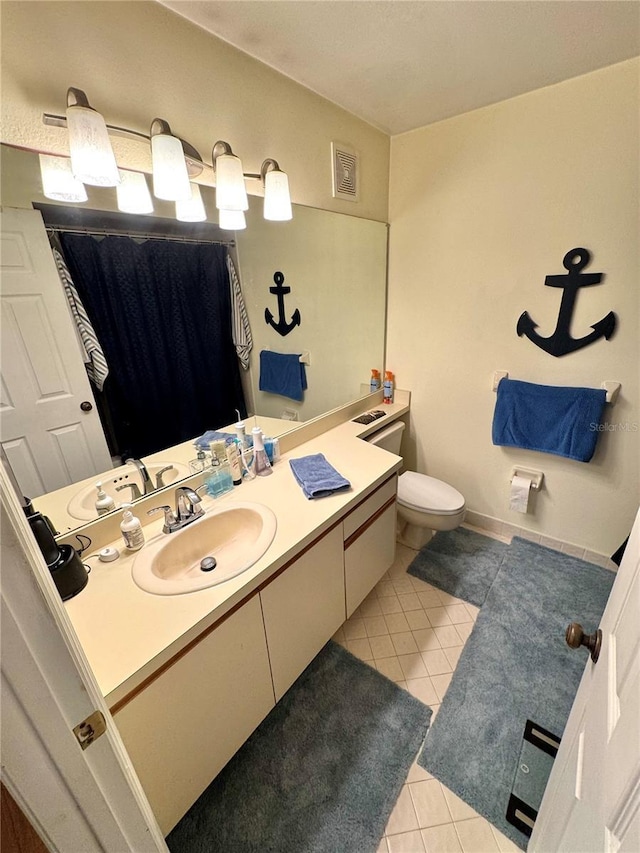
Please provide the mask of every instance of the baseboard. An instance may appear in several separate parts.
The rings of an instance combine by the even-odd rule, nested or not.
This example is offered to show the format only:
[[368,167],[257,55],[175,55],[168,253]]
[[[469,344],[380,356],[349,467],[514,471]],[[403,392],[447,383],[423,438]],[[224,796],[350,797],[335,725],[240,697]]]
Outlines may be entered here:
[[558,551],[578,558],[615,572],[618,567],[612,562],[608,556],[581,547],[574,544],[540,534],[525,528],[467,509],[465,523],[481,530],[485,530],[495,535],[507,538],[517,536]]

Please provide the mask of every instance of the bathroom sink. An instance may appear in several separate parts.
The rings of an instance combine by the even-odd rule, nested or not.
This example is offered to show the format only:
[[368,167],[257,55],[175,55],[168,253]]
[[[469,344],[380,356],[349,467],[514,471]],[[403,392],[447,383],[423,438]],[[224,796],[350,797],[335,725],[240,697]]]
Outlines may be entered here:
[[[267,507],[256,503],[244,502],[229,504],[224,508],[210,511],[178,532],[160,535],[157,539],[149,543],[136,555],[132,568],[132,578],[140,588],[153,594],[170,595],[186,593],[214,586],[235,577],[253,565],[266,551],[274,538],[277,524],[275,514]],[[214,561],[215,568],[209,568]]]
[[[117,508],[131,501],[132,489],[126,489],[116,492],[116,487],[128,483],[136,484],[142,493],[143,485],[140,473],[133,464],[126,464],[102,476],[96,476],[95,481],[81,488],[70,500],[67,507],[67,511],[70,516],[79,520],[92,520],[98,518],[98,513],[95,507],[97,496],[96,482],[102,482],[102,487],[105,493],[114,499]],[[169,485],[190,475],[187,465],[170,461],[163,461],[144,464],[152,481],[155,485],[157,473],[170,465],[172,469],[167,471],[161,476],[165,486]]]

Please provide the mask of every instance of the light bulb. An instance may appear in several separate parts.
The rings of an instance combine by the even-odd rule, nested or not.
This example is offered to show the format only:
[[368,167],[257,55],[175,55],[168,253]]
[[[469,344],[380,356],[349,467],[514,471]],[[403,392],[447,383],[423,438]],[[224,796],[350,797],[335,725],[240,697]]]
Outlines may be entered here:
[[88,198],[84,184],[75,178],[72,172],[71,161],[67,158],[43,154],[39,156],[43,193],[47,198],[58,201],[78,203],[86,202]]
[[201,194],[199,184],[191,183],[191,198],[186,201],[176,201],[176,217],[179,221],[190,222],[198,222],[205,221],[207,217]]
[[87,105],[76,104],[68,106],[66,112],[72,170],[74,177],[86,184],[100,186],[116,186],[120,180],[116,161],[105,122],[102,115]]
[[264,197],[263,214],[265,219],[275,221],[284,221],[292,219],[292,210],[289,189],[288,177],[286,173],[276,169],[266,172],[264,180]]
[[123,212],[133,214],[148,214],[153,212],[154,209],[144,173],[120,170],[121,183],[116,187],[118,209]]
[[151,143],[153,174],[153,191],[156,198],[173,201],[188,201],[191,196],[191,189],[182,145],[179,139],[167,133],[158,133],[151,136]]
[[216,206],[219,210],[238,211],[248,210],[249,205],[244,180],[243,169],[241,160],[233,154],[220,154],[215,159],[216,191]]
[[219,210],[219,227],[224,230],[231,230],[236,231],[246,229],[246,219],[243,211],[237,211]]

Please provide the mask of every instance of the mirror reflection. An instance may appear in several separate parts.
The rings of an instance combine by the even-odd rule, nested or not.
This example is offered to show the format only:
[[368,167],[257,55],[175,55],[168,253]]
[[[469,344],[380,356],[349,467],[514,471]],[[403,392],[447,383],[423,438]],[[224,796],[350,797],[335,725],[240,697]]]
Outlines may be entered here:
[[[237,409],[251,428],[255,416],[265,435],[275,436],[359,396],[373,366],[382,369],[385,315],[387,225],[296,205],[292,222],[267,222],[261,217],[261,199],[252,198],[245,232],[224,232],[209,222],[188,224],[169,220],[159,204],[154,218],[115,214],[106,190],[93,190],[85,206],[51,205],[42,208],[50,233],[30,206],[43,204],[36,154],[3,146],[3,252],[16,278],[14,256],[19,245],[26,246],[33,262],[44,263],[28,286],[29,305],[11,279],[8,263],[3,270],[3,391],[2,444],[22,489],[62,534],[98,516],[96,502],[120,504],[189,476],[197,456],[193,441],[207,430],[233,429]],[[87,378],[96,367],[79,332],[49,247],[49,236],[56,243],[85,310],[96,322],[93,332],[110,355],[104,388]],[[307,386],[304,390],[286,384],[268,392],[260,381],[260,352],[297,358]],[[228,255],[241,290],[252,347],[233,340]],[[43,402],[68,403],[57,424],[45,422]],[[55,307],[38,290],[45,278],[55,293]],[[7,207],[25,208],[11,213],[25,215],[7,229]],[[202,194],[209,212],[215,211],[212,191],[204,186]],[[213,353],[222,342],[226,346],[222,358]],[[74,389],[72,375],[79,374],[80,388]]]

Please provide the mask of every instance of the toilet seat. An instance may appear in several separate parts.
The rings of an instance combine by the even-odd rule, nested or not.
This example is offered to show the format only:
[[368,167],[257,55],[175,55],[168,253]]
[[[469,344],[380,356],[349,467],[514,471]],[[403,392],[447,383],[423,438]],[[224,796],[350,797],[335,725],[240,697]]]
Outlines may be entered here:
[[444,516],[458,514],[464,509],[465,503],[464,497],[452,486],[437,479],[417,472],[407,471],[400,476],[398,482],[398,493],[397,500],[399,505],[421,512]]

